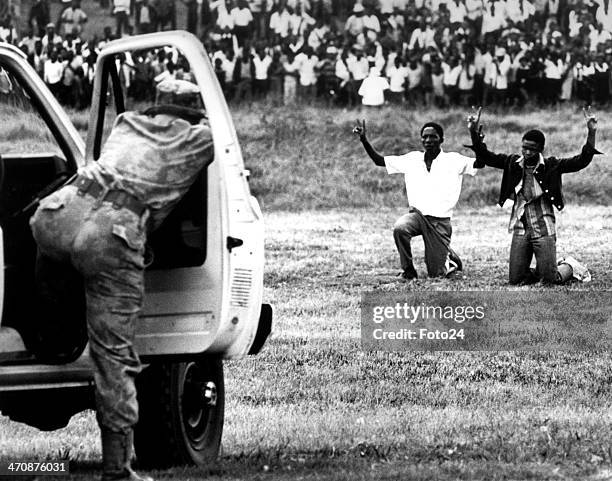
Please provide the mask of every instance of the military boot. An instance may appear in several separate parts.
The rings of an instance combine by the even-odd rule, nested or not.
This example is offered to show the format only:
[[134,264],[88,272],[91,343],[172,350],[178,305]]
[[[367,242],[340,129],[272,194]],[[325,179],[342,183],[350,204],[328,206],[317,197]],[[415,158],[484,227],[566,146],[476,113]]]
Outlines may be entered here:
[[145,476],[141,476],[131,469],[131,461],[133,438],[133,433],[130,429],[129,433],[114,432],[105,428],[101,428],[103,463],[103,470],[102,481],[154,481],[151,477]]

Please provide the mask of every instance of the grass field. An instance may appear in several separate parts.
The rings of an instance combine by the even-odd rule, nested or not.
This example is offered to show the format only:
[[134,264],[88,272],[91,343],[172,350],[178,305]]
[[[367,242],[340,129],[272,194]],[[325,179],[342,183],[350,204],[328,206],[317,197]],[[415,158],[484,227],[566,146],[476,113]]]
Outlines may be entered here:
[[[509,237],[505,232],[509,212],[495,206],[501,174],[489,168],[466,182],[454,221],[453,245],[465,261],[465,276],[451,281],[423,279],[407,285],[397,282],[398,262],[391,234],[392,223],[405,209],[402,176],[389,176],[371,163],[350,131],[356,118],[366,118],[370,140],[378,150],[391,155],[419,148],[418,130],[426,120],[436,120],[446,128],[445,149],[468,153],[464,110],[416,110],[389,108],[362,111],[326,110],[312,105],[288,108],[255,103],[234,109],[234,117],[254,192],[263,204],[267,225],[265,299],[275,305],[274,334],[262,353],[254,358],[226,363],[226,418],[222,455],[208,471],[186,468],[150,473],[157,478],[179,480],[366,480],[612,480],[612,361],[610,352],[364,352],[360,346],[360,299],[362,292],[372,290],[399,295],[409,291],[458,290],[510,290],[506,283]],[[568,208],[558,216],[560,254],[571,254],[588,265],[594,278],[590,284],[551,288],[555,292],[612,289],[612,192],[610,159],[604,154],[582,172],[566,176],[564,186]],[[65,429],[47,434],[0,417],[0,455],[5,458],[70,459],[74,479],[97,480],[100,458],[98,432],[92,411],[76,415]],[[488,145],[495,151],[514,152],[525,130],[540,127],[547,135],[547,153],[563,156],[579,152],[586,131],[580,109],[566,106],[551,111],[483,112]],[[89,16],[88,37],[114,21],[92,1],[82,2]],[[31,138],[38,138],[38,127],[18,124],[0,130],[1,147],[17,142],[25,129]],[[610,122],[601,111],[597,148],[611,153]],[[420,276],[424,274],[422,243],[413,246]],[[73,115],[80,130],[86,129],[86,114]],[[547,297],[551,289],[520,287]],[[53,2],[52,21],[61,6]]]
[[[361,351],[359,339],[359,305],[361,292],[375,289],[400,294],[407,289],[508,289],[505,285],[508,239],[502,228],[508,214],[496,208],[464,209],[457,212],[454,244],[466,262],[466,280],[422,280],[410,287],[395,280],[397,262],[389,229],[401,209],[362,209],[268,213],[266,298],[276,306],[274,337],[259,357],[226,363],[227,403],[222,457],[207,473],[192,469],[177,469],[152,474],[171,479],[237,479],[310,480],[399,479],[403,480],[608,479],[612,476],[611,411],[612,362],[609,352],[391,353]],[[99,459],[99,446],[92,412],[76,416],[67,428],[53,433],[45,433],[0,419],[0,452],[6,456],[69,457],[76,477],[93,480]],[[591,268],[594,279],[590,285],[573,285],[569,289],[609,289],[612,280],[609,250],[612,234],[609,207],[572,207],[563,215],[559,248],[571,250]],[[422,258],[422,244],[415,242],[415,257]],[[602,224],[582,222],[586,215]]]
[[[462,290],[512,290],[506,285],[509,236],[505,230],[509,212],[493,205],[500,174],[491,169],[466,182],[463,196],[453,222],[453,245],[465,261],[465,275],[453,280],[421,280],[406,285],[397,281],[398,261],[391,234],[392,223],[406,209],[402,178],[388,176],[369,161],[349,132],[355,115],[368,118],[372,142],[383,152],[394,153],[418,147],[418,126],[432,117],[447,126],[446,143],[456,149],[465,141],[463,112],[399,112],[388,108],[372,112],[328,111],[311,107],[296,109],[252,105],[235,110],[234,117],[255,193],[262,199],[267,223],[265,299],[275,305],[275,330],[263,353],[253,358],[226,363],[226,418],[222,456],[208,471],[187,468],[151,473],[163,479],[363,480],[367,479],[412,480],[612,480],[612,360],[609,352],[364,352],[360,345],[360,297],[365,290],[401,295],[407,291]],[[568,290],[603,291],[612,287],[612,208],[607,205],[610,194],[610,168],[606,156],[600,156],[584,172],[566,177],[567,209],[558,216],[559,255],[572,254],[590,267],[593,282],[553,288],[521,287],[519,291],[564,293]],[[100,447],[93,412],[76,415],[67,428],[47,434],[0,417],[0,453],[6,458],[71,459],[74,478],[96,480],[100,459]],[[484,117],[491,144],[500,149],[513,151],[523,130],[545,124],[551,150],[565,155],[578,150],[585,133],[580,114],[568,108],[559,111]],[[612,144],[606,137],[606,118],[600,120],[600,149],[610,151]],[[413,243],[420,276],[424,277],[422,242]],[[82,129],[86,125],[82,113],[74,118]]]

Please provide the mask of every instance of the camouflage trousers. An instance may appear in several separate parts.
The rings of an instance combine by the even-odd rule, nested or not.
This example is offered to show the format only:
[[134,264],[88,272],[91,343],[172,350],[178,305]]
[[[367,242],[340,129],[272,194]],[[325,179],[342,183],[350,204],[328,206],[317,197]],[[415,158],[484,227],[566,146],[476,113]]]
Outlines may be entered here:
[[95,369],[97,419],[100,426],[115,432],[128,432],[137,421],[138,415],[135,380],[141,366],[133,346],[135,323],[142,306],[144,294],[144,256],[146,236],[145,219],[125,208],[116,208],[110,203],[97,200],[86,194],[82,196],[74,185],[68,185],[43,199],[29,223],[39,250],[37,272],[41,277],[40,282],[52,283],[70,263],[83,277],[85,286],[87,327],[90,353]]

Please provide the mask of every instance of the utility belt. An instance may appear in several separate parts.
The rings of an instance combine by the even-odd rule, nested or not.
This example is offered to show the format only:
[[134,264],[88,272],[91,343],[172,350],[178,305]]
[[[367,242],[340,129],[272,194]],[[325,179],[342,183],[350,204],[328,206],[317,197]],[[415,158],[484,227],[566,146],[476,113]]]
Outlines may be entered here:
[[88,195],[99,201],[111,203],[114,209],[126,208],[140,217],[148,207],[136,197],[129,193],[122,190],[116,189],[108,190],[94,179],[81,175],[77,175],[65,185],[76,185],[78,195]]

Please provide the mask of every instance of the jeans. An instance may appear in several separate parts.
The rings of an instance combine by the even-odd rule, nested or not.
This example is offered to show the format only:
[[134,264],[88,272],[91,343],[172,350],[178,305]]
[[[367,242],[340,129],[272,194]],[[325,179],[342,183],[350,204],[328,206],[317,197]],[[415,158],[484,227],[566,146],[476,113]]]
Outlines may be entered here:
[[423,216],[420,212],[412,211],[404,215],[397,220],[394,226],[394,238],[400,257],[401,266],[407,278],[416,277],[416,271],[414,267],[410,244],[412,237],[422,235],[425,249],[425,260],[429,277],[445,276],[446,272],[446,263],[448,256],[452,231],[452,227],[449,218],[441,218],[429,216]]
[[95,369],[97,419],[100,426],[115,432],[128,432],[138,419],[135,379],[141,368],[140,361],[133,347],[136,320],[142,307],[144,292],[144,257],[146,236],[145,223],[147,214],[140,216],[123,207],[116,208],[110,203],[97,200],[87,194],[79,195],[75,186],[69,184],[42,200],[30,223],[39,251],[38,284],[50,286],[64,272],[67,264],[71,264],[83,277],[85,283],[87,328],[91,356]]
[[[514,284],[527,283],[540,279],[545,283],[551,284],[560,282],[561,277],[558,273],[556,254],[556,235],[532,238],[529,234],[522,235],[514,233],[512,239],[510,251],[509,270],[509,283]],[[531,259],[535,255],[536,261],[536,279],[530,269]]]

